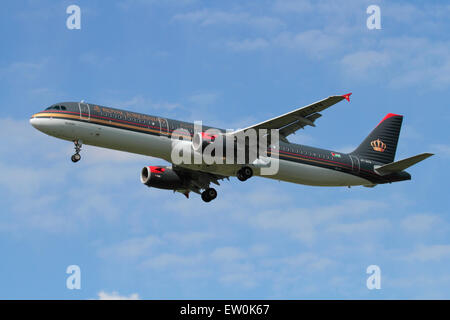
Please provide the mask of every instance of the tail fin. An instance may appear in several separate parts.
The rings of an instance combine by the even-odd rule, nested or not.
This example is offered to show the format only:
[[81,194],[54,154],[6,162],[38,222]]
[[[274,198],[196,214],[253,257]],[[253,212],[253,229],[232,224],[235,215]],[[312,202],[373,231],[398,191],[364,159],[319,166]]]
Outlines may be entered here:
[[394,161],[399,136],[403,118],[403,116],[395,114],[389,113],[382,120],[372,131],[366,138],[351,154],[359,156],[366,159],[380,162],[386,164]]

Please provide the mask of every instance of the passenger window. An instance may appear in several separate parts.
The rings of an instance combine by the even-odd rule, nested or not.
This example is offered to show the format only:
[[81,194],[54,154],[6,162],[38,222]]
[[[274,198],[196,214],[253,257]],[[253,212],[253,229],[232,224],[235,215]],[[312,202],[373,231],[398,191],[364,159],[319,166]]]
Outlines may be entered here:
[[60,110],[60,107],[59,106],[55,106],[54,109],[56,110]]
[[65,106],[61,106],[61,110],[66,110],[66,107]]

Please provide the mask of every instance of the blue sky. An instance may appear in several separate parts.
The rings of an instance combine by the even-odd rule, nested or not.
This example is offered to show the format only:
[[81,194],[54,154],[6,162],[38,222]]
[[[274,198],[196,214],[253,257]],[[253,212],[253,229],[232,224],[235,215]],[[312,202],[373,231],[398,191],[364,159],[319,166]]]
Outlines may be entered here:
[[[450,225],[448,192],[450,148],[448,95],[450,86],[449,4],[445,1],[197,1],[193,0],[37,1],[3,1],[0,16],[1,49],[0,54],[0,131],[3,144],[0,150],[0,298],[85,299],[107,298],[178,299],[197,298],[214,299],[405,298],[450,298]],[[82,161],[75,165],[70,161],[73,145],[44,135],[28,125],[30,115],[57,101],[84,101],[185,120],[202,120],[207,125],[237,129],[332,95],[353,92],[351,104],[344,101],[323,113],[316,126],[297,133],[291,141],[348,152],[358,144],[387,112],[405,115],[396,159],[431,151],[437,155],[410,169],[413,181],[371,188],[317,188],[255,178],[243,183],[233,179],[218,188],[219,198],[207,205],[196,195],[187,200],[182,195],[144,187],[139,180],[140,169],[147,164],[165,164],[161,160],[85,146]],[[374,263],[382,269],[381,291],[366,289],[366,268]],[[66,7],[72,4],[81,6],[81,30],[66,29]],[[81,267],[81,290],[66,289],[66,267],[74,264]],[[366,8],[372,4],[380,5],[382,30],[368,30]]]

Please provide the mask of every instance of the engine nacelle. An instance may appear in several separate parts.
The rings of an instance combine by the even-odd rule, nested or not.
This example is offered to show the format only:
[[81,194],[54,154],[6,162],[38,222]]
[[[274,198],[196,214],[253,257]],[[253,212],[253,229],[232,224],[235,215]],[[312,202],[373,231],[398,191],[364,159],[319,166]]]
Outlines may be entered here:
[[172,168],[164,166],[146,166],[141,171],[141,182],[149,187],[153,187],[161,189],[177,190],[183,188],[184,184],[184,179],[176,172]]
[[217,134],[209,134],[205,132],[197,132],[193,135],[192,142],[192,146],[193,150],[200,153],[204,150],[206,146],[214,142],[218,136]]
[[193,135],[192,142],[192,149],[198,153],[202,153],[208,145],[215,145],[215,149],[210,149],[214,151],[211,152],[213,157],[215,153],[214,150],[218,150],[218,148],[222,148],[222,154],[225,155],[226,153],[226,148],[229,147],[233,148],[233,142],[229,143],[226,137],[223,133],[213,133],[213,134],[205,132],[197,132]]

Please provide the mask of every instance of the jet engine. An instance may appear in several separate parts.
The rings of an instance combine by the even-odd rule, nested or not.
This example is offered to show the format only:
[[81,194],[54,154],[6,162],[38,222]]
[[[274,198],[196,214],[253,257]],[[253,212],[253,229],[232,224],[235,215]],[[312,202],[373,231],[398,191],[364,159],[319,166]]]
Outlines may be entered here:
[[197,132],[193,135],[192,142],[192,147],[195,152],[197,152],[201,153],[206,147],[208,145],[215,142],[219,135],[215,134],[209,134],[205,132]]
[[172,168],[164,166],[145,166],[141,171],[141,182],[149,187],[153,187],[161,189],[175,190],[182,189],[185,183],[183,178],[176,172]]

